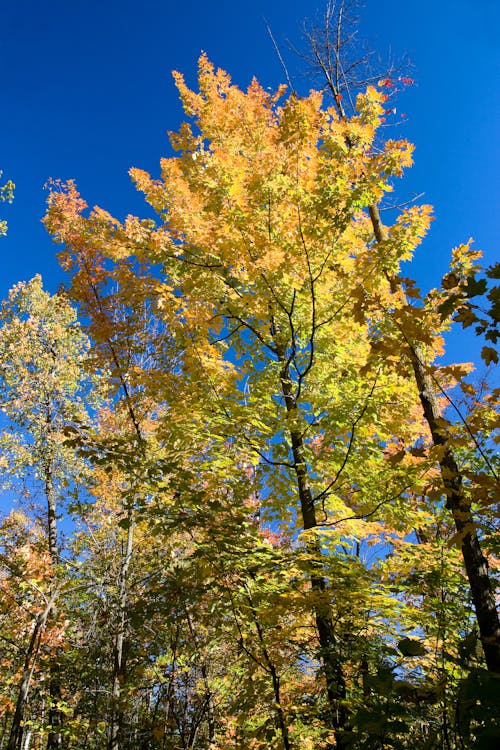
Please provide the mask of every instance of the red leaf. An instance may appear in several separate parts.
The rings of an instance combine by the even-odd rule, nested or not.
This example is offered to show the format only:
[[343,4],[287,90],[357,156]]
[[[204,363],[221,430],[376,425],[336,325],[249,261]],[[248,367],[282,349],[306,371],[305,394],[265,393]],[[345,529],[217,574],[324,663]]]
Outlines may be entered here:
[[387,78],[380,80],[378,83],[379,86],[381,86],[389,88],[393,86],[391,79]]

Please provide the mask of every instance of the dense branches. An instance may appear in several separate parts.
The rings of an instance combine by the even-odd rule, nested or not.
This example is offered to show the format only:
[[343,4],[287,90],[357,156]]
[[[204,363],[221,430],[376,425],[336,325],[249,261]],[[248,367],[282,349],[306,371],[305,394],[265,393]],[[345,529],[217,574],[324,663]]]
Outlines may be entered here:
[[[452,308],[444,315],[445,289],[422,297],[399,271],[428,230],[430,207],[405,208],[388,229],[381,223],[377,204],[411,161],[412,146],[401,140],[381,143],[377,133],[384,114],[384,93],[373,86],[357,96],[356,111],[348,118],[338,96],[343,67],[332,70],[335,106],[325,108],[321,94],[268,94],[255,80],[244,93],[202,55],[197,92],[175,75],[189,123],[170,136],[175,154],[162,160],[159,180],[135,168],[132,177],[158,215],[157,221],[129,216],[121,223],[98,207],[89,212],[74,183],[53,185],[45,223],[62,248],[61,263],[71,276],[67,295],[78,307],[90,339],[83,336],[65,297],[44,295],[39,278],[15,288],[4,308],[1,358],[4,413],[22,428],[6,437],[4,465],[13,477],[26,476],[34,466],[48,505],[29,547],[23,544],[26,518],[13,515],[2,527],[0,598],[6,624],[1,667],[7,677],[5,723],[14,750],[31,731],[42,748],[58,741],[68,748],[231,750],[251,748],[487,748],[496,663],[487,650],[497,648],[486,632],[473,581],[477,565],[495,569],[498,544],[494,523],[496,461],[490,448],[498,421],[496,392],[475,393],[465,366],[436,366]],[[471,411],[455,424],[444,410],[457,383],[472,399]],[[62,547],[56,532],[60,502],[72,496],[71,539]],[[22,625],[4,613],[9,598],[23,614]],[[467,583],[471,587],[486,663],[480,649]],[[24,724],[11,698],[21,684]],[[493,583],[487,575],[488,610],[494,618]],[[57,676],[58,695],[44,684],[47,675]],[[454,261],[472,262],[468,247]],[[49,325],[39,308],[57,313]],[[459,550],[465,555],[467,577],[461,569]],[[90,372],[98,399],[89,395]],[[468,547],[478,554],[468,564]],[[58,611],[49,617],[57,593]]]

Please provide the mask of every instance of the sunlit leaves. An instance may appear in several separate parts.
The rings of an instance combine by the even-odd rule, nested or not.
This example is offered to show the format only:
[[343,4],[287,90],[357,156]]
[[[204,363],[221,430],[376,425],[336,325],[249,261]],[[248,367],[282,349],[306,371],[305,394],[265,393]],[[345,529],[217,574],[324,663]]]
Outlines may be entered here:
[[[67,441],[93,464],[95,507],[87,511],[89,556],[84,565],[89,576],[97,573],[108,598],[116,597],[107,572],[117,570],[115,551],[132,527],[140,542],[133,559],[126,632],[132,637],[137,680],[151,680],[162,707],[176,721],[151,723],[152,738],[173,737],[185,746],[197,711],[201,712],[204,742],[212,729],[208,706],[218,706],[216,741],[223,747],[285,747],[288,736],[302,747],[326,747],[334,742],[330,713],[349,712],[355,747],[377,747],[390,736],[391,747],[406,748],[416,732],[415,705],[426,727],[438,723],[437,703],[458,684],[449,664],[462,666],[458,643],[471,626],[467,595],[452,529],[443,508],[444,487],[439,469],[451,441],[461,457],[466,494],[481,516],[476,527],[494,545],[488,524],[496,496],[493,486],[494,464],[486,434],[496,426],[496,399],[480,399],[465,364],[439,368],[432,362],[443,350],[443,335],[452,317],[464,324],[476,322],[469,300],[486,289],[475,277],[477,255],[468,245],[458,249],[442,288],[423,296],[412,280],[398,274],[426,233],[432,217],[428,205],[402,209],[377,244],[371,210],[412,162],[412,146],[403,141],[379,142],[385,96],[373,87],[358,98],[358,112],[348,121],[323,105],[321,93],[284,98],[283,88],[270,95],[254,80],[244,92],[202,55],[196,91],[174,74],[188,121],[170,136],[174,154],[162,159],[159,178],[135,167],[130,175],[158,215],[156,221],[129,216],[121,223],[99,207],[89,211],[73,184],[54,186],[45,225],[63,247],[62,263],[71,274],[70,294],[85,316],[92,342],[88,362],[102,371],[113,403],[100,413],[98,427],[82,438],[77,428],[66,430]],[[457,384],[469,400],[467,417],[456,420],[450,410],[432,423],[442,440],[433,446],[410,371],[417,350],[444,406]],[[342,689],[324,683],[332,664]],[[130,713],[134,697],[125,691]],[[424,745],[432,729],[419,734]]]
[[[6,182],[0,186],[0,202],[6,202],[11,203],[14,197],[14,192],[15,186],[11,179]],[[0,222],[0,237],[6,234],[7,230],[7,224],[6,220],[1,219]],[[2,172],[0,169],[0,179],[2,176]]]

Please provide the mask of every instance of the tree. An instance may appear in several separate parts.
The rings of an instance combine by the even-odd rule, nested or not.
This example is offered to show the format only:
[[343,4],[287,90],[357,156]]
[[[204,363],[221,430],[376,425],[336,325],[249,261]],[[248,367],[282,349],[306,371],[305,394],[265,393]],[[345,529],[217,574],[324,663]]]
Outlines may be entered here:
[[[279,529],[295,569],[277,622],[266,631],[251,557],[241,573],[235,556],[227,562],[238,592],[227,601],[230,611],[219,620],[226,630],[228,618],[252,636],[243,650],[274,692],[281,746],[288,748],[295,742],[290,713],[283,708],[281,677],[303,658],[325,684],[314,711],[321,727],[315,741],[346,748],[363,736],[361,705],[364,694],[358,675],[382,670],[384,649],[399,641],[398,598],[363,558],[360,550],[377,541],[396,563],[409,533],[436,523],[436,509],[427,489],[436,476],[436,451],[428,451],[430,437],[410,370],[413,362],[407,336],[420,340],[430,360],[440,350],[443,325],[426,307],[410,329],[408,308],[395,285],[401,260],[408,259],[428,227],[431,211],[425,206],[403,211],[391,229],[391,237],[373,243],[376,204],[411,160],[411,146],[399,140],[374,148],[375,134],[384,114],[384,94],[372,88],[358,97],[358,113],[349,118],[323,106],[320,93],[280,101],[284,90],[270,96],[254,81],[244,93],[202,56],[199,71],[199,94],[189,90],[180,75],[175,76],[187,114],[195,121],[170,137],[179,155],[162,161],[161,180],[132,169],[133,177],[159,215],[160,223],[130,217],[122,224],[97,207],[88,216],[74,185],[58,186],[50,196],[46,224],[56,240],[66,245],[61,261],[73,274],[70,293],[90,320],[95,357],[106,364],[122,392],[132,425],[140,425],[134,410],[146,404],[156,448],[144,458],[138,515],[166,533],[180,520],[191,537],[191,557],[217,568],[202,535],[219,551],[232,537],[240,550],[245,549],[243,529],[232,521],[227,507],[244,507],[246,472],[251,477],[264,530]],[[315,629],[318,647],[274,648],[274,628],[284,628],[300,611],[301,627]],[[407,713],[403,721],[382,729],[404,736],[411,730]],[[263,590],[280,589],[276,569]],[[150,315],[147,327],[135,328],[138,313]],[[130,344],[150,357],[130,358]],[[443,393],[454,383],[442,377]],[[406,656],[420,658],[422,645]],[[103,304],[102,289],[112,290]]]
[[[451,314],[457,310],[455,319],[470,324],[477,321],[478,332],[488,331],[488,338],[496,343],[495,305],[499,294],[495,287],[489,292],[490,319],[478,318],[468,301],[469,297],[486,291],[486,282],[476,282],[474,263],[481,255],[466,245],[455,249],[451,268],[445,279],[446,295],[438,297],[432,293],[423,300],[412,281],[399,276],[396,268],[386,267],[387,278],[390,282],[393,300],[387,308],[393,310],[394,331],[389,348],[394,353],[397,348],[410,363],[424,414],[439,462],[446,506],[453,517],[472,595],[482,643],[488,669],[500,673],[500,620],[496,606],[494,584],[490,579],[488,565],[475,524],[473,509],[474,499],[467,486],[467,478],[460,469],[453,441],[453,436],[439,400],[443,389],[437,381],[433,354],[429,347],[442,333]],[[322,81],[340,118],[345,119],[349,106],[353,108],[353,92],[360,86],[359,70],[366,70],[367,58],[352,58],[353,27],[357,21],[349,12],[349,3],[327,2],[324,26],[305,32],[310,52],[309,61]],[[374,238],[380,249],[391,257],[393,250],[401,247],[402,237],[397,223],[389,229],[381,222],[378,200],[368,205]],[[495,487],[499,477],[489,462],[489,467],[492,491],[490,503],[495,502]],[[488,361],[498,361],[496,350],[485,346],[482,356]],[[389,76],[378,82],[381,87],[393,88],[394,84]],[[411,79],[399,75],[401,85],[412,84]],[[416,300],[426,309],[416,309]],[[495,279],[495,268],[487,273]],[[349,149],[353,146],[347,137],[346,145]],[[462,371],[461,378],[468,372]],[[469,437],[475,438],[469,430]]]
[[[51,567],[48,601],[39,630],[43,632],[48,617],[57,620],[56,598],[64,567],[57,530],[60,503],[81,477],[82,465],[64,443],[64,428],[87,423],[88,417],[84,400],[93,381],[84,375],[82,364],[88,348],[88,341],[78,325],[74,308],[61,296],[53,297],[43,290],[40,275],[26,283],[21,282],[11,290],[8,300],[3,303],[0,318],[0,406],[8,422],[2,436],[3,465],[11,477],[26,480],[31,473],[34,492],[41,491],[46,506],[42,515]],[[57,706],[61,699],[61,688],[58,677],[57,654],[52,657],[50,683],[51,695],[49,747],[59,747],[61,743],[59,728],[63,716]],[[21,747],[23,712],[28,699],[27,686],[23,680],[17,706],[8,747],[13,749]]]
[[[36,711],[27,712],[30,691],[34,677],[39,679],[45,670],[43,663],[51,659],[62,637],[61,623],[50,617],[59,589],[54,586],[50,570],[51,562],[46,548],[43,530],[40,525],[31,523],[23,513],[13,511],[3,522],[1,530],[2,544],[0,555],[1,606],[2,614],[2,669],[4,680],[3,706],[5,719],[4,736],[9,735],[7,747],[14,750],[20,747],[23,740],[28,743],[33,729],[40,729]],[[43,702],[44,686],[35,684],[38,704]],[[11,724],[9,733],[6,727]]]

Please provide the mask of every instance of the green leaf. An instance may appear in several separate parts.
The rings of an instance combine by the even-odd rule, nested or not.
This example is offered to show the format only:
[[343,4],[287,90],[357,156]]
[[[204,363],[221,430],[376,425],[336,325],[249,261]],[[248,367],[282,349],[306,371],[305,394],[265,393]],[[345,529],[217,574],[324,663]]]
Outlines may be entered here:
[[443,277],[442,281],[442,285],[444,289],[451,289],[456,287],[459,283],[459,279],[455,273],[448,273]]
[[376,736],[382,736],[385,732],[387,724],[387,720],[377,712],[377,713],[368,709],[360,709],[355,718],[355,723],[361,730]]
[[407,638],[405,638],[398,642],[398,648],[401,653],[404,657],[409,656],[421,656],[426,655],[427,651],[421,644],[418,640]]
[[449,315],[455,311],[457,303],[460,301],[460,295],[454,294],[449,297],[442,303],[438,307],[438,311],[440,315],[442,321],[446,319]]
[[483,295],[487,289],[487,283],[486,279],[477,279],[473,276],[469,276],[467,279],[467,284],[465,288],[466,293],[469,298],[471,297]]
[[500,262],[492,266],[491,266],[487,269],[486,274],[489,278],[494,279],[500,279]]
[[463,327],[466,328],[468,327],[477,321],[477,316],[470,305],[471,304],[464,304],[459,307],[456,315],[454,319],[457,322],[461,322]]
[[493,363],[498,365],[498,355],[497,351],[493,348],[488,346],[483,347],[481,352],[481,356],[487,366]]

